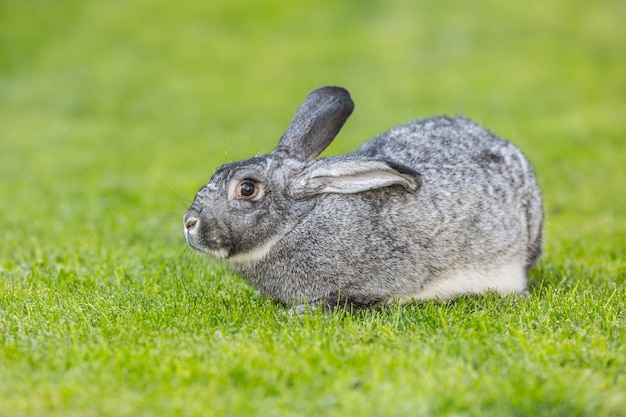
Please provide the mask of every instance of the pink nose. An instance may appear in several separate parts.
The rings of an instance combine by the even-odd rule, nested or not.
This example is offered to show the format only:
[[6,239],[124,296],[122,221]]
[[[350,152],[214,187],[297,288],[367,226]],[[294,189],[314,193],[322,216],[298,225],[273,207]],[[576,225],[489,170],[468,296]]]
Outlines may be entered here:
[[186,220],[185,225],[186,229],[191,232],[195,230],[197,227],[199,223],[199,219],[198,219],[194,217],[191,217]]

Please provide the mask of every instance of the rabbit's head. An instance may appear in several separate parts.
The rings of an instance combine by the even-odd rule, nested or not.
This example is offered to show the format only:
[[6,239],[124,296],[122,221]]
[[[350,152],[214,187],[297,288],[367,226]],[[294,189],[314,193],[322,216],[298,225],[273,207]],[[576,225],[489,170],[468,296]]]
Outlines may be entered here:
[[235,262],[247,262],[262,259],[280,239],[292,230],[315,206],[325,194],[354,194],[392,186],[401,186],[414,192],[420,185],[419,176],[409,169],[378,160],[356,155],[347,155],[315,159],[332,141],[352,112],[354,105],[347,90],[340,87],[325,87],[311,92],[297,111],[274,151],[268,155],[225,165],[218,169],[206,186],[200,189],[184,218],[184,234],[189,245],[197,251]]

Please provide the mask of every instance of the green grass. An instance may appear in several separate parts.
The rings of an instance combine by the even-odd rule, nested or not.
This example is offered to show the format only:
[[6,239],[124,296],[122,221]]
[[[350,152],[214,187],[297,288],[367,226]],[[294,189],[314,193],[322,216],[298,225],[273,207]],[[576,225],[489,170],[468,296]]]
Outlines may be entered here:
[[[7,0],[0,2],[0,416],[122,416],[287,415],[626,416],[626,76],[625,2],[621,1],[475,2],[389,0],[385,1],[223,2]],[[437,114],[465,114],[519,145],[534,163],[544,193],[547,218],[545,256],[533,274],[530,298],[466,297],[453,304],[389,306],[350,315],[313,312],[300,317],[262,297],[218,264],[187,251],[181,235],[183,212],[197,190],[219,164],[270,151],[307,92],[328,83],[348,86],[356,102],[355,113],[327,154],[346,152],[396,123]]]

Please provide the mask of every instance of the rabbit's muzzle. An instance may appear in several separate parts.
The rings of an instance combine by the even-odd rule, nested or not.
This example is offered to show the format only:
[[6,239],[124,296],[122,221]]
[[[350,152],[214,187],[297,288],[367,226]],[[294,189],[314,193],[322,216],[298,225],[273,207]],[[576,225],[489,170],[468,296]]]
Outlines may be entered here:
[[183,228],[185,239],[190,247],[199,252],[221,258],[227,257],[230,251],[230,245],[228,235],[220,232],[221,229],[215,221],[203,216],[201,212],[197,212],[191,209],[184,217],[183,222]]

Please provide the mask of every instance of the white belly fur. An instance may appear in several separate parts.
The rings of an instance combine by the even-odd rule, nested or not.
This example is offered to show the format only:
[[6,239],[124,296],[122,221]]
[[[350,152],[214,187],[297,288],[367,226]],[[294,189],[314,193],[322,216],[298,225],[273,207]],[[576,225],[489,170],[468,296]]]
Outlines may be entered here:
[[441,277],[427,284],[422,290],[415,294],[401,294],[391,298],[390,302],[408,303],[412,300],[428,300],[432,299],[446,301],[455,299],[462,295],[484,293],[490,291],[494,291],[503,296],[511,294],[521,295],[526,294],[526,278],[523,266],[517,263],[510,263],[494,269],[485,271],[473,269],[465,270],[452,273],[445,277]]

